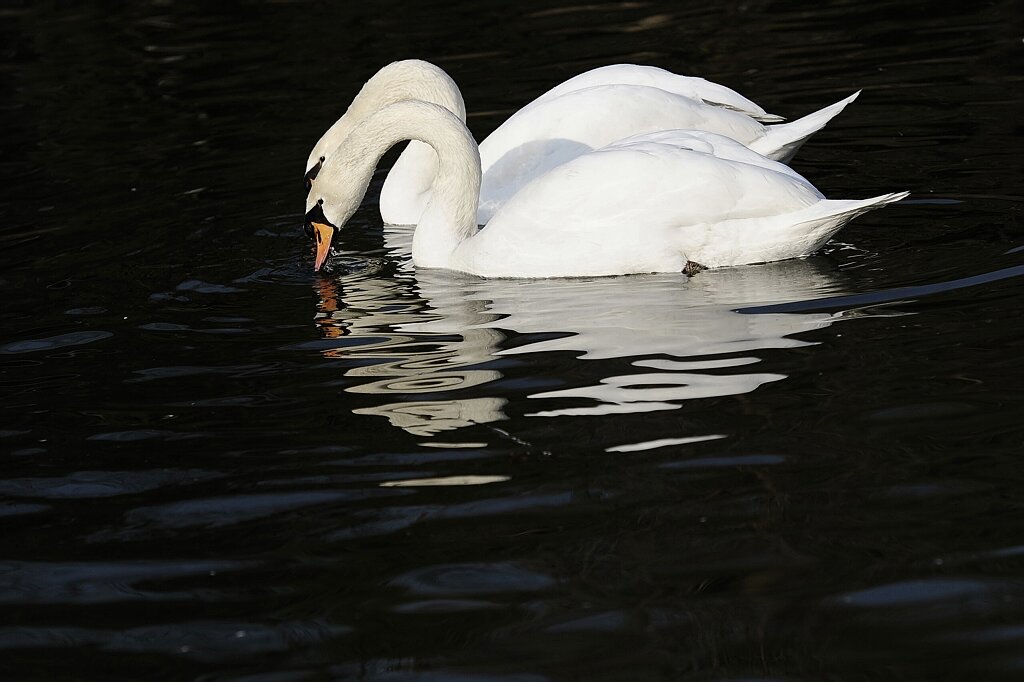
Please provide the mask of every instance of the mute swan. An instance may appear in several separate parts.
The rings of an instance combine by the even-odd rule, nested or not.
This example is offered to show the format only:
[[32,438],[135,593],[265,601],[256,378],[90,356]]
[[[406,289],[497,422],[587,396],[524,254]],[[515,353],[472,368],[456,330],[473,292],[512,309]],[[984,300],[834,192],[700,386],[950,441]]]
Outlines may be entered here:
[[505,204],[483,230],[477,230],[476,214],[481,180],[480,158],[474,139],[460,119],[443,106],[408,99],[380,109],[357,126],[322,167],[307,198],[307,231],[316,241],[315,270],[319,270],[327,256],[334,233],[349,220],[362,201],[379,158],[395,143],[411,138],[431,145],[439,160],[432,196],[413,235],[412,256],[417,268],[444,268],[486,277],[538,278],[683,271],[692,264],[714,267],[787,259],[812,253],[857,214],[902,199],[907,193],[888,194],[864,200],[827,200],[806,180],[764,158],[753,164],[739,159],[752,153],[725,137],[687,131],[635,136],[582,155],[554,169],[525,186]]
[[[781,121],[732,89],[698,78],[679,76],[651,66],[615,65],[582,73],[545,93],[512,116],[480,144],[483,177],[477,223],[485,225],[504,202],[530,180],[577,156],[633,134],[668,129],[699,129],[725,134],[769,157],[785,161],[792,157],[801,144],[851,102],[857,95],[788,124],[767,127],[758,121]],[[307,161],[306,187],[332,152],[356,125],[382,106],[406,99],[418,99],[444,106],[465,122],[465,106],[457,85],[444,71],[428,62],[409,60],[386,65],[364,85],[346,112],[317,142]],[[430,146],[412,140],[389,173],[381,190],[380,209],[383,220],[390,224],[417,224],[429,200],[437,161]]]
[[[422,60],[410,59],[390,63],[382,68],[364,84],[344,115],[327,130],[311,151],[306,164],[306,175],[310,174],[323,156],[337,146],[363,118],[384,105],[406,99],[418,99],[435,103],[446,107],[465,121],[465,105],[458,87],[445,71],[433,64]],[[682,76],[657,67],[631,64],[617,64],[595,68],[564,81],[536,98],[526,106],[576,90],[599,85],[641,85],[653,87],[742,113],[762,122],[781,122],[783,117],[768,113],[753,101],[726,87],[699,77]]]

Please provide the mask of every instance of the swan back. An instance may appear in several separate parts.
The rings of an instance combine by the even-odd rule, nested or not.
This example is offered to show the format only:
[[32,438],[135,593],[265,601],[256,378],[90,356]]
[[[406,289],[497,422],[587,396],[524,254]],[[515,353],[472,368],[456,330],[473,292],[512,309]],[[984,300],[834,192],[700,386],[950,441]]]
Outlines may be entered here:
[[621,139],[605,146],[609,149],[619,147],[635,147],[646,142],[683,147],[719,158],[764,168],[790,177],[794,180],[804,184],[814,192],[819,192],[809,181],[788,165],[765,157],[733,139],[716,133],[697,130],[662,130],[653,132],[640,134]]
[[857,214],[902,197],[896,194],[858,202],[828,201],[805,180],[768,162],[755,164],[714,155],[715,138],[665,134],[620,142],[577,158],[528,183],[500,209],[486,228],[458,247],[450,267],[488,277],[541,277],[586,276],[682,271],[688,260],[712,267],[781,260],[810,254]]
[[658,88],[679,95],[736,111],[762,122],[780,122],[783,117],[768,113],[760,106],[732,89],[699,77],[683,76],[657,67],[631,64],[617,64],[595,68],[567,80],[543,94],[527,106],[573,91],[599,85],[638,85]]
[[662,130],[681,129],[705,130],[724,135],[746,145],[764,136],[766,127],[747,116],[710,105],[657,88],[637,85],[598,85],[568,92],[536,103],[517,112],[480,144],[480,153],[484,173],[478,222],[486,223],[500,206],[514,195],[529,181],[582,154],[630,136]]

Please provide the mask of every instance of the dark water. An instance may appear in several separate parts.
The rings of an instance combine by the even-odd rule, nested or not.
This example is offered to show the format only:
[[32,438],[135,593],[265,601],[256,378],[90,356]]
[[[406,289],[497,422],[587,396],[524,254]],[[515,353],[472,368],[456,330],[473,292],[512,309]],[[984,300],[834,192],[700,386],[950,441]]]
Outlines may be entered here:
[[[1024,673],[1024,437],[1022,291],[1022,23],[1019,3],[755,2],[737,3],[250,3],[148,2],[115,9],[44,2],[9,5],[0,12],[3,148],[0,380],[0,669],[9,680],[585,680],[1008,679]],[[413,270],[389,249],[409,235],[383,233],[374,200],[382,174],[345,236],[343,261],[331,276],[315,277],[301,225],[303,165],[310,147],[378,66],[404,56],[435,60],[461,84],[478,139],[536,94],[584,68],[622,61],[649,63],[727,83],[775,112],[795,117],[863,88],[861,99],[803,149],[794,165],[830,196],[854,198],[907,189],[912,199],[859,219],[814,259],[699,274],[511,284]]]

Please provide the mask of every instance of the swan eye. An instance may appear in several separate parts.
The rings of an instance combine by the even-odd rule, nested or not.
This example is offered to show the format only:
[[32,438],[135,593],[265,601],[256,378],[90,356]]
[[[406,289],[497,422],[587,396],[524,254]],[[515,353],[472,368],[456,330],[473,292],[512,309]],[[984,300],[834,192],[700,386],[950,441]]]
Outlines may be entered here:
[[321,197],[319,200],[318,198],[317,204],[321,206],[323,205],[324,201]]

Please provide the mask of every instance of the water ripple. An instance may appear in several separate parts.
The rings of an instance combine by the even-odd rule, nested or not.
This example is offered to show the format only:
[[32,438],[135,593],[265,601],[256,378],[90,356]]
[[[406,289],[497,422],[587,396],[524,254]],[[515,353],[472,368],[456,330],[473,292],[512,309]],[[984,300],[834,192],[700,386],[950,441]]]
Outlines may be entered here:
[[[229,573],[256,568],[259,564],[249,561],[196,560],[166,560],[155,561],[93,562],[40,562],[12,561],[0,562],[0,604],[97,604],[128,601],[178,601],[202,597],[206,599],[215,597],[217,590],[211,586],[218,582],[212,578],[222,573]],[[187,577],[207,579],[211,587],[194,588],[190,590],[160,589],[158,583]],[[221,594],[221,598],[229,597],[226,591]]]
[[550,577],[507,562],[491,563],[448,564],[421,567],[393,578],[391,584],[401,587],[418,596],[464,597],[478,595],[491,595],[518,592],[529,592],[546,591],[556,586],[556,581]]
[[214,478],[220,475],[204,470],[171,470],[145,471],[79,471],[65,476],[41,478],[17,478],[0,480],[0,493],[16,497],[35,497],[45,499],[94,499],[141,493],[171,484],[186,482],[190,483]]
[[192,527],[213,528],[228,526],[297,509],[399,494],[399,491],[388,491],[376,489],[328,491],[322,490],[258,494],[248,494],[194,499],[133,509],[126,514],[126,521],[130,524],[142,524],[158,528],[176,529]]
[[873,292],[758,306],[746,306],[736,311],[748,314],[781,313],[807,313],[816,311],[853,309],[911,300],[966,288],[989,284],[1016,277],[1024,276],[1024,264],[977,275],[923,285],[899,287]]
[[44,338],[18,341],[0,345],[0,354],[18,354],[47,351],[68,347],[88,344],[110,338],[115,335],[111,332],[103,331],[82,331],[68,333]]
[[349,634],[352,627],[320,621],[286,621],[273,624],[219,620],[215,621],[187,621],[170,624],[141,626],[118,630],[72,627],[12,627],[0,628],[0,649],[95,647],[100,651],[136,654],[151,653],[188,660],[209,661],[246,660],[253,656],[308,647]]

